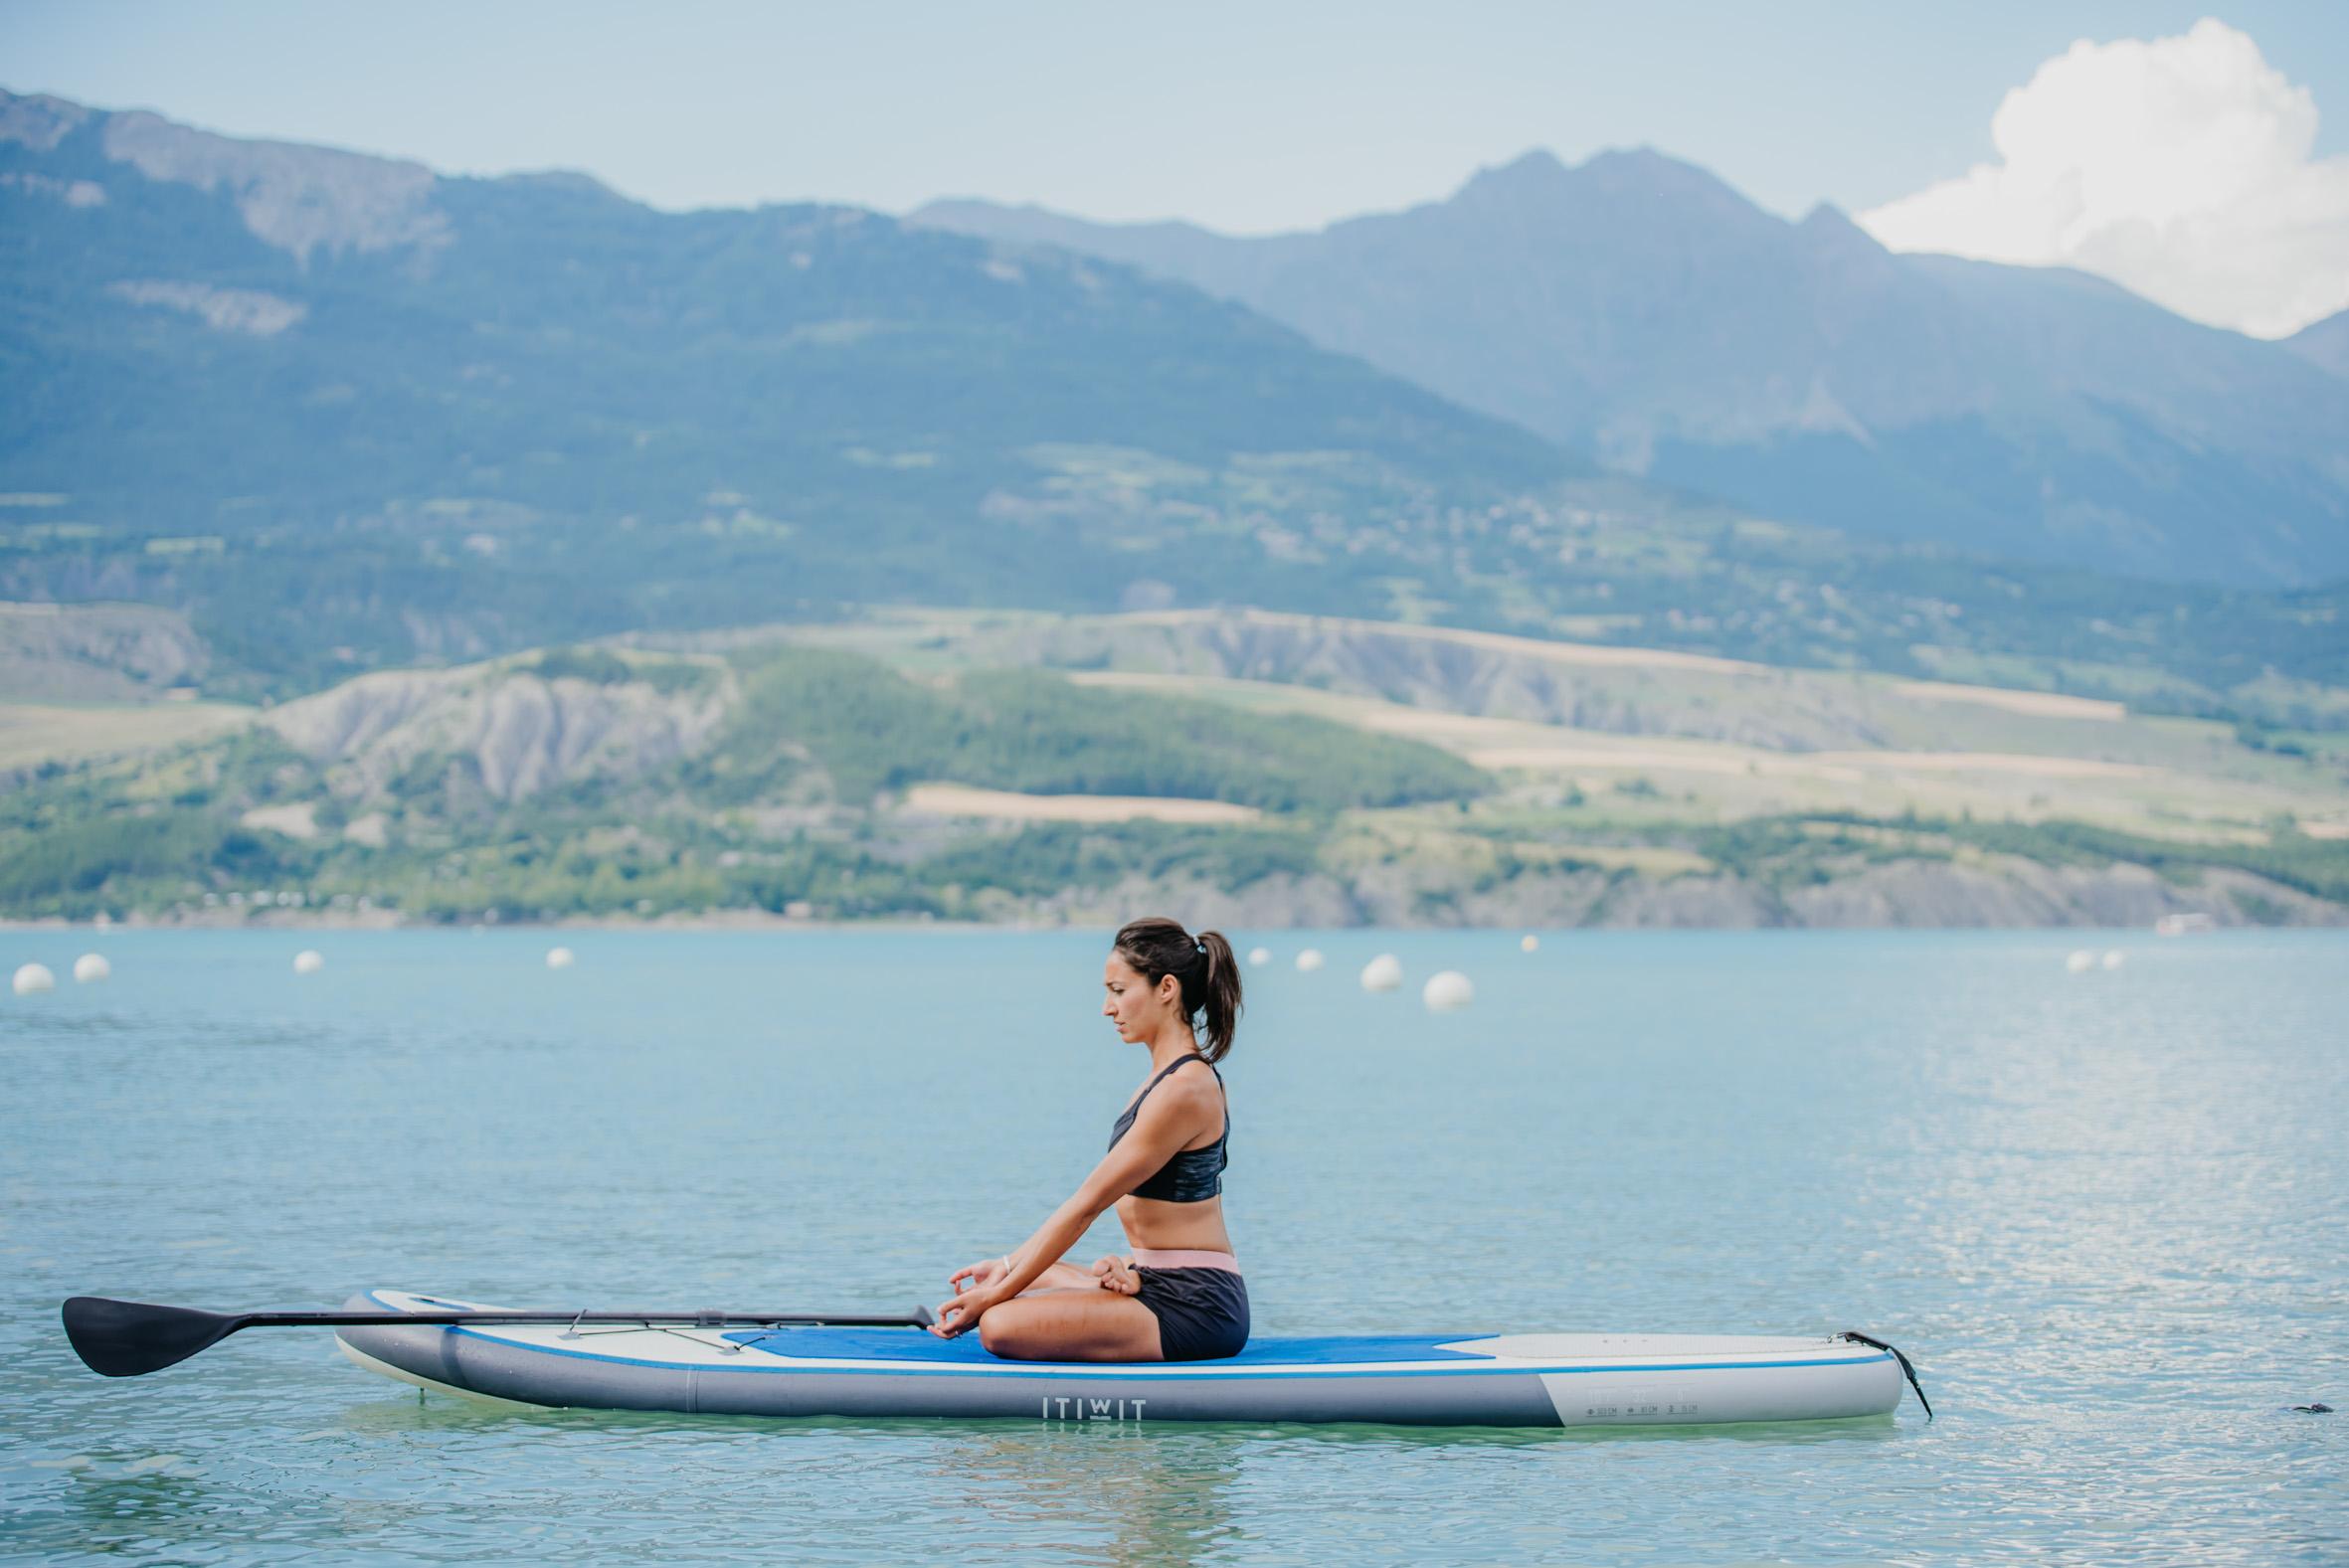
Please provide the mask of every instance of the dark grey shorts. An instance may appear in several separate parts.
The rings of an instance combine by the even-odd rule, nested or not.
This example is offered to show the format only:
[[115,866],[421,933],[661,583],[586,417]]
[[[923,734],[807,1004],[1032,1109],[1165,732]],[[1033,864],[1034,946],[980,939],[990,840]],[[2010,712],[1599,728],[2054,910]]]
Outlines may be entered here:
[[1137,1298],[1159,1321],[1164,1358],[1170,1362],[1225,1358],[1238,1354],[1247,1342],[1250,1325],[1249,1303],[1243,1279],[1237,1272],[1215,1268],[1156,1268],[1136,1266],[1140,1287]]

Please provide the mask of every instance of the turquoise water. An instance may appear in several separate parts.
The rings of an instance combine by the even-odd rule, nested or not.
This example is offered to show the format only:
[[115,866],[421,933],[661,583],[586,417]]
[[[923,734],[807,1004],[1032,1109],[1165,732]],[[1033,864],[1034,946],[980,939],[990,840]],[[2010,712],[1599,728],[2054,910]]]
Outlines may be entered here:
[[[1097,1017],[1099,935],[564,933],[578,966],[546,970],[547,934],[0,933],[0,960],[48,962],[61,990],[0,1000],[0,1338],[10,1369],[0,1431],[0,1556],[253,1562],[282,1559],[964,1561],[2311,1562],[2349,1558],[2349,950],[2341,935],[1557,934],[1524,956],[1513,934],[1318,934],[1330,967],[1303,976],[1287,960],[1308,938],[1272,935],[1233,1059],[1228,1213],[1263,1333],[1587,1329],[1789,1332],[1865,1327],[1910,1350],[1939,1414],[1850,1424],[1634,1433],[736,1420],[486,1411],[362,1374],[317,1331],[254,1331],[146,1380],[104,1381],[80,1368],[54,1324],[58,1302],[80,1292],[218,1307],[327,1307],[377,1284],[522,1304],[899,1309],[942,1300],[952,1268],[1019,1242],[1090,1166],[1144,1062]],[[1476,979],[1473,1008],[1431,1016],[1416,989],[1439,966]],[[1402,958],[1406,990],[1367,996],[1354,974],[1377,951]],[[2068,951],[2122,949],[2122,968],[2067,973]],[[115,977],[77,987],[71,961],[95,946]],[[1085,1263],[1119,1241],[1111,1218],[1078,1249]],[[297,979],[291,955],[313,945],[328,967]]]

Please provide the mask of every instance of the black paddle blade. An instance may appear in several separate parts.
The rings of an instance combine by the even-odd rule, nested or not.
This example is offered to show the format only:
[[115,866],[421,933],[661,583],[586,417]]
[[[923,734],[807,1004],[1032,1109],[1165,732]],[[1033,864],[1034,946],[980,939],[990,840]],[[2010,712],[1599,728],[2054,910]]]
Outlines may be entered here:
[[74,1349],[91,1370],[108,1377],[131,1377],[153,1372],[195,1355],[246,1324],[251,1314],[230,1314],[185,1307],[78,1296],[67,1301],[62,1307],[63,1324]]

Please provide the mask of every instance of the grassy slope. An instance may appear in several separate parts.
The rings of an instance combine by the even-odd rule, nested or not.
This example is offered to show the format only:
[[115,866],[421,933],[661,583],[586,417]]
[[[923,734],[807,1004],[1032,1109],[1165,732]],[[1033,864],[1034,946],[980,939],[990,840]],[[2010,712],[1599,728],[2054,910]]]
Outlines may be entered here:
[[[1317,719],[1252,718],[1193,701],[1135,703],[1035,671],[980,672],[946,688],[919,683],[853,654],[767,645],[735,659],[743,696],[714,748],[632,782],[574,782],[510,803],[485,791],[470,756],[443,752],[411,756],[380,792],[350,797],[352,775],[297,753],[265,725],[217,742],[48,772],[0,800],[0,913],[31,917],[171,906],[260,889],[354,905],[362,898],[433,917],[815,904],[835,913],[981,914],[979,895],[1178,864],[1239,882],[1312,863],[1315,823],[1341,811],[1470,799],[1490,786],[1488,776],[1441,750]],[[1072,832],[1049,826],[1007,839],[987,830],[913,847],[891,837],[889,792],[929,779],[1034,792],[1120,793],[1224,800],[1283,814],[1273,828],[1196,828],[1138,822]],[[570,649],[518,663],[516,674],[693,689],[705,666]],[[311,804],[324,831],[302,838],[246,824],[252,811]],[[361,813],[388,817],[392,844],[374,849],[340,831]],[[800,823],[777,828],[773,811],[798,806]]]
[[947,690],[925,687],[857,654],[775,646],[741,656],[746,698],[717,749],[684,769],[681,782],[696,797],[717,804],[748,804],[770,789],[792,752],[803,752],[829,776],[836,800],[860,806],[878,792],[932,780],[1026,792],[1145,795],[1221,800],[1271,811],[1320,811],[1469,797],[1488,786],[1480,771],[1435,749],[1318,718],[1297,722],[1231,712],[1194,699],[1141,703],[1073,684],[1062,676],[1024,671],[972,671]]
[[[1506,780],[1482,810],[1560,809],[1596,830],[1798,812],[1898,816],[1907,813],[2024,821],[2063,817],[2155,837],[2237,839],[2265,835],[2281,822],[2349,823],[2349,738],[2327,732],[2262,731],[2164,715],[2058,702],[2053,713],[2012,712],[2001,693],[1858,672],[1783,669],[1710,662],[1667,651],[1642,661],[1623,648],[1595,650],[1605,661],[1571,665],[1581,701],[1621,721],[1613,733],[1463,712],[1488,695],[1472,677],[1414,704],[1323,687],[1319,668],[1253,681],[1162,666],[1171,657],[1161,645],[1111,638],[1081,646],[1111,667],[1074,670],[1075,681],[1114,691],[1191,696],[1259,715],[1310,715],[1374,733],[1415,737],[1498,771]],[[1002,655],[1042,626],[1074,624],[1049,617],[908,614],[795,632],[940,678]],[[1769,745],[1709,739],[1727,713],[1745,730],[1789,736],[1796,744]],[[1470,650],[1495,639],[1414,626],[1410,636]],[[1580,807],[1559,807],[1577,789],[1590,802]]]

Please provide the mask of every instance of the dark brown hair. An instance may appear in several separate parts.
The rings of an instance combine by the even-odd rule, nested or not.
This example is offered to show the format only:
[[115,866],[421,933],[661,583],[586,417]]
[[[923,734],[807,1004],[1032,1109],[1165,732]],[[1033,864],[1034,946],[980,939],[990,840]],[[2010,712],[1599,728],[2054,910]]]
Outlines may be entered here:
[[1113,950],[1154,986],[1169,973],[1178,978],[1180,1006],[1196,1032],[1203,1016],[1204,1043],[1201,1054],[1210,1062],[1220,1061],[1229,1051],[1242,1006],[1242,988],[1238,962],[1229,942],[1219,933],[1209,930],[1192,937],[1178,922],[1158,916],[1129,922],[1116,936]]

